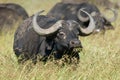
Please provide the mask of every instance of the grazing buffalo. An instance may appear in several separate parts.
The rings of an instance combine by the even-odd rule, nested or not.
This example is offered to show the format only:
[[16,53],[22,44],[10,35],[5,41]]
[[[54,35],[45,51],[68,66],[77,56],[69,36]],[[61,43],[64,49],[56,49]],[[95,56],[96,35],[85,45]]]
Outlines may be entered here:
[[17,22],[17,21],[20,22],[18,21],[23,20],[29,17],[28,16],[28,15],[25,9],[21,6],[17,4],[11,3],[5,3],[7,4],[3,3],[5,4],[0,4],[0,30],[3,29],[3,26],[6,26],[10,28],[14,25],[13,24]]
[[[78,48],[82,48],[81,42],[80,41],[78,37],[79,37],[80,31],[83,32],[87,30],[88,28],[82,28],[76,21],[72,20],[59,20],[55,18],[51,17],[50,17],[43,15],[37,16],[43,11],[41,11],[31,17],[27,18],[18,28],[14,36],[14,46],[13,48],[15,53],[17,57],[19,57],[21,58],[18,58],[18,62],[20,62],[20,63],[30,59],[32,59],[33,62],[36,63],[37,57],[38,55],[42,57],[41,59],[44,61],[46,61],[50,54],[53,54],[54,58],[54,59],[58,59],[62,58],[63,55],[69,55],[71,59],[73,57],[77,59],[78,62],[79,60],[79,52]],[[90,19],[89,28],[93,27],[95,27],[94,21],[92,17],[88,13],[83,10],[80,10],[83,12],[88,15]]]
[[[115,10],[111,9],[109,10],[113,11],[114,15],[114,17],[110,19],[108,19],[104,16],[103,16],[99,10],[95,5],[87,3],[83,3],[75,4],[69,3],[65,3],[59,2],[61,3],[58,3],[49,11],[47,15],[49,16],[53,16],[59,19],[70,20],[68,19],[74,20],[80,23],[80,25],[84,26],[85,27],[88,25],[89,21],[89,17],[86,17],[88,16],[79,10],[82,9],[83,9],[90,14],[91,14],[91,15],[94,19],[96,26],[94,30],[93,29],[93,33],[99,32],[100,30],[104,30],[103,31],[107,29],[105,28],[109,29],[113,29],[113,27],[111,23],[113,20],[114,22],[117,16],[117,14]],[[84,36],[87,34],[82,34],[80,35]]]

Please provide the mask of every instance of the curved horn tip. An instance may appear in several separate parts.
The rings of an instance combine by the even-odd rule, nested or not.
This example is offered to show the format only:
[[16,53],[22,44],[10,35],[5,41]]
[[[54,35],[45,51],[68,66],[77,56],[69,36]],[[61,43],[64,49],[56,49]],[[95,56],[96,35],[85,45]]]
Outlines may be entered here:
[[80,21],[85,22],[89,20],[89,17],[84,17],[81,15],[81,11],[84,12],[82,11],[86,8],[82,8],[78,10],[77,16]]
[[44,12],[46,10],[42,10],[38,12],[36,13],[39,14],[40,14]]
[[105,10],[111,10],[113,12],[114,16],[113,17],[109,19],[104,15],[102,16],[104,17],[108,20],[106,21],[113,22],[117,19],[118,13],[115,9],[111,8],[105,8]]

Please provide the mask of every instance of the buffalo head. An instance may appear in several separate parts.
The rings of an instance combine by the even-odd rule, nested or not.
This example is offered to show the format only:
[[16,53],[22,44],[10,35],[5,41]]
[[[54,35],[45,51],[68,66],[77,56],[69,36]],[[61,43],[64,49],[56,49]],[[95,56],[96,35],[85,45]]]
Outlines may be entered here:
[[[107,30],[114,29],[114,28],[111,23],[112,22],[114,22],[115,21],[117,17],[117,13],[116,10],[109,8],[106,10],[111,10],[114,14],[114,16],[113,17],[109,19],[104,15],[101,13],[99,12],[101,11],[94,11],[90,12],[90,13],[93,18],[95,22],[95,26],[96,26],[93,32],[94,33],[98,33],[98,32]],[[78,15],[77,13],[79,20],[81,20],[82,21],[84,25],[89,22],[89,18],[85,15],[87,14],[85,14],[80,11],[78,11]],[[81,8],[83,9],[88,12],[88,8]],[[83,16],[84,16],[84,17],[83,18]]]
[[[79,36],[80,29],[83,29],[83,31],[86,29],[81,28],[81,27],[76,21],[72,20],[59,20],[54,24],[50,27],[46,29],[40,28],[42,27],[38,25],[41,25],[37,22],[37,18],[38,14],[42,13],[40,12],[38,12],[38,13],[34,15],[32,23],[33,23],[33,28],[35,31],[36,32],[41,36],[43,36],[54,37],[52,38],[54,42],[54,47],[53,45],[54,50],[52,51],[55,51],[57,55],[59,55],[60,58],[60,56],[62,57],[63,52],[70,51],[75,48],[82,48],[81,43],[78,36]],[[58,59],[58,56],[56,56],[57,57]]]

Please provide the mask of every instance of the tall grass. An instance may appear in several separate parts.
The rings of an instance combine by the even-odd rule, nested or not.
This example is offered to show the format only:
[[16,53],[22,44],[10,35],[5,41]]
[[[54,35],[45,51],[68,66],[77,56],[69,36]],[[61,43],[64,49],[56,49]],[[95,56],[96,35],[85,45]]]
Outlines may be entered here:
[[[116,22],[112,23],[115,27],[115,30],[111,30],[107,31],[106,32],[103,36],[103,34],[92,35],[87,37],[80,37],[80,39],[84,48],[85,49],[81,52],[80,53],[80,57],[81,57],[79,65],[76,67],[72,65],[66,65],[63,67],[58,66],[53,63],[49,61],[47,64],[42,64],[44,63],[40,62],[35,65],[30,65],[30,62],[28,62],[24,65],[18,65],[16,56],[15,55],[13,51],[13,47],[14,33],[16,28],[12,31],[8,31],[6,34],[5,32],[1,33],[0,38],[0,80],[120,80],[120,30],[120,25],[119,20],[120,22],[120,16],[119,16]],[[60,0],[31,0],[27,1],[23,0],[3,0],[5,1],[0,1],[0,3],[7,2],[5,3],[12,2],[17,3],[21,5],[26,9],[29,14],[30,15],[31,15],[42,9],[46,9],[46,13],[55,3],[59,1]],[[16,25],[15,25],[16,27],[18,26]]]

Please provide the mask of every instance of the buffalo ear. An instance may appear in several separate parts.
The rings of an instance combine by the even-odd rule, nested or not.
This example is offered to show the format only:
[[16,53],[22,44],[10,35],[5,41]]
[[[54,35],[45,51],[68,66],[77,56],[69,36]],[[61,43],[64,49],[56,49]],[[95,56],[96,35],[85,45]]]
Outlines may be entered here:
[[110,24],[112,23],[108,21],[104,18],[103,17],[104,21],[104,28],[107,30],[114,30],[114,28],[112,24]]
[[105,30],[114,30],[115,29],[111,24],[107,24],[104,26]]

